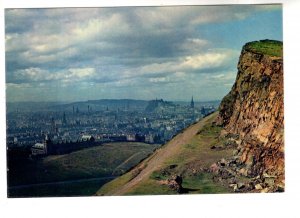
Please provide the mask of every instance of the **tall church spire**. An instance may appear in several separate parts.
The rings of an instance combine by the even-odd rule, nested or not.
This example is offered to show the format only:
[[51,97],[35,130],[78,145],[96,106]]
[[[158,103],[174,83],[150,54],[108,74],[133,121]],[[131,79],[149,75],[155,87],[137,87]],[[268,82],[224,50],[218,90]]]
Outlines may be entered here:
[[191,105],[191,108],[194,108],[194,104],[193,95],[191,101],[190,107]]

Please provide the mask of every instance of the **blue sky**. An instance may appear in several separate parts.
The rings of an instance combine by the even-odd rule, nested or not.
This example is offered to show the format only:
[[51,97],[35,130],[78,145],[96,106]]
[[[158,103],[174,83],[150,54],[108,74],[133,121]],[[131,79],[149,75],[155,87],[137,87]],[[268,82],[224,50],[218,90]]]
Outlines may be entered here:
[[189,100],[193,94],[195,101],[200,101],[220,99],[229,91],[233,84],[237,73],[236,67],[241,49],[246,42],[263,39],[271,39],[282,40],[282,7],[277,5],[242,5],[238,6],[191,6],[169,7],[134,7],[112,8],[71,8],[49,9],[5,9],[6,73],[7,101],[75,101],[93,99],[114,98],[150,99],[161,98],[168,100]]

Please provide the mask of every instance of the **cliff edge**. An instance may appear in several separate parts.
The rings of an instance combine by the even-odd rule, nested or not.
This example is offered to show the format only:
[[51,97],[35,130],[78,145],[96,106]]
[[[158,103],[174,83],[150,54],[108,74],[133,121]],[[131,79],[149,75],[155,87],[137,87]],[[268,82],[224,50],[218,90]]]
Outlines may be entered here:
[[237,145],[235,156],[244,167],[240,172],[246,176],[251,177],[256,177],[264,180],[268,180],[268,191],[272,192],[279,189],[284,189],[284,124],[283,81],[283,67],[282,42],[270,40],[264,40],[247,43],[243,48],[239,60],[236,80],[230,92],[225,96],[220,105],[219,110],[219,115],[216,120],[216,124],[224,127],[220,135],[234,139]]
[[141,195],[191,193],[195,194],[214,193],[280,192],[284,191],[284,152],[283,77],[282,43],[277,41],[265,40],[248,43],[243,47],[238,64],[238,72],[236,80],[230,92],[223,98],[218,111],[208,116],[184,130],[127,173],[106,184],[97,191],[96,195]]

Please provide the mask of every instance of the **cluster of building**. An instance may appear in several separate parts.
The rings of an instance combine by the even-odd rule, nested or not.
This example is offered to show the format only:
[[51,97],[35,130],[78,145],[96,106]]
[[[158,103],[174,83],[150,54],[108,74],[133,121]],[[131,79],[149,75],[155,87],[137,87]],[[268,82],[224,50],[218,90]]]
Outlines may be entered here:
[[187,105],[180,105],[171,103],[167,103],[162,100],[155,100],[151,110],[119,109],[91,110],[89,106],[87,111],[72,110],[60,111],[10,112],[7,116],[7,141],[8,147],[30,147],[33,155],[43,155],[67,153],[79,149],[91,146],[99,145],[105,142],[126,141],[135,141],[149,143],[162,144],[169,140],[175,135],[191,124],[197,121],[207,114],[211,113],[215,110],[215,106],[196,107],[193,100]]

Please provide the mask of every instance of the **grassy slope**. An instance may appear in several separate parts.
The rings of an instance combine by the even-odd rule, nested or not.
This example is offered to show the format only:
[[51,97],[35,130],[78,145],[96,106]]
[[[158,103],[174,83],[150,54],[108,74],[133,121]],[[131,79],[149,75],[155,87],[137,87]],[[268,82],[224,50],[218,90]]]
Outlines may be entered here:
[[283,43],[279,41],[271,40],[263,40],[259,41],[256,41],[248,43],[245,45],[247,50],[249,50],[257,53],[264,54],[271,56],[279,57],[283,57]]
[[107,179],[105,180],[100,180],[102,181],[97,180],[85,181],[70,183],[65,184],[47,185],[43,185],[13,189],[9,190],[9,197],[45,197],[78,196],[91,196],[95,194],[95,193],[101,186],[102,185],[111,180],[112,179]]
[[[230,191],[227,188],[213,182],[210,174],[203,171],[196,171],[202,168],[208,168],[210,165],[223,157],[229,156],[233,153],[231,149],[221,150],[216,151],[210,149],[211,146],[223,142],[219,140],[218,136],[221,129],[218,127],[212,127],[211,124],[217,115],[215,112],[208,120],[200,121],[204,124],[203,128],[199,129],[199,133],[190,138],[186,144],[182,144],[176,154],[164,160],[162,165],[160,165],[158,169],[153,170],[152,174],[143,179],[135,186],[130,188],[125,194],[126,195],[166,194],[175,194],[175,192],[170,189],[161,182],[171,176],[164,176],[164,169],[169,169],[169,165],[177,165],[175,168],[169,171],[171,175],[176,174],[181,174],[183,177],[183,187],[188,190],[188,193],[225,193]],[[137,169],[134,170],[104,185],[97,193],[97,195],[113,195],[119,188],[123,186],[135,177]],[[157,151],[137,167],[141,170],[144,168],[154,155],[157,155]],[[160,149],[170,149],[167,144]]]
[[[133,167],[150,154],[159,146],[142,143],[109,143],[103,145],[81,150],[64,155],[49,156],[36,162],[27,162],[23,164],[16,169],[11,169],[9,180],[11,186],[26,184],[31,184],[49,182],[62,181],[109,176],[112,174],[119,175]],[[78,183],[59,185],[47,185],[36,187],[24,188],[10,191],[9,196],[54,196],[87,195],[93,195],[101,186],[103,182],[95,181],[86,181]]]
[[13,185],[28,184],[46,182],[70,180],[75,179],[99,177],[113,174],[117,175],[121,174],[137,164],[141,160],[151,153],[158,145],[150,145],[142,143],[109,143],[102,146],[98,146],[70,153],[71,154],[49,156],[36,162],[31,162],[20,167],[16,173],[16,175],[20,175],[11,179],[11,184]]

